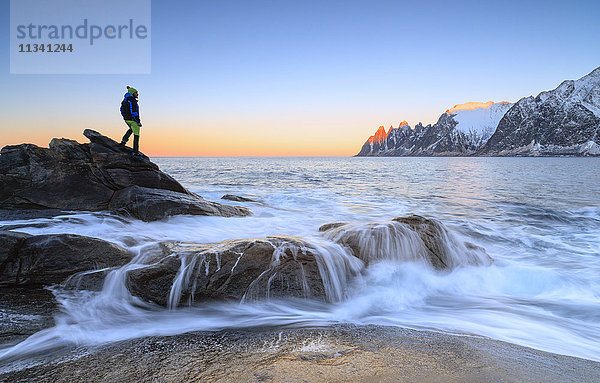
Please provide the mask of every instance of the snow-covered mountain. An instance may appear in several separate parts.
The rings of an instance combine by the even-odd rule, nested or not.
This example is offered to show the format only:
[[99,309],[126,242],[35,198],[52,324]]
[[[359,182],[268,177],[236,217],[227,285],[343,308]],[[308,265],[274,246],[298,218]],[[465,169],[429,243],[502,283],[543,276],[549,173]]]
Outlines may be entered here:
[[570,80],[564,81],[554,90],[542,92],[536,97],[527,97],[518,101],[501,119],[495,132],[478,153],[488,155],[600,155],[600,67],[576,81]]
[[443,113],[435,124],[424,126],[420,123],[413,129],[404,121],[397,129],[392,127],[387,131],[382,127],[366,141],[357,156],[444,156],[485,155],[600,155],[600,66],[586,76],[576,81],[571,80],[565,81],[556,89],[540,93],[537,97],[526,97],[513,104],[505,102],[495,103],[490,101],[486,103],[472,102],[456,105]]
[[498,123],[504,114],[512,105],[506,102],[494,103],[490,101],[486,103],[471,102],[457,105],[443,113],[435,124],[424,126],[420,123],[412,130],[405,120],[396,128],[392,127],[386,132],[383,126],[379,127],[375,134],[368,139],[357,156],[388,156],[469,155],[475,153],[492,135]]
[[507,111],[511,108],[513,104],[506,102],[495,103],[489,102],[480,107],[468,110],[457,110],[453,112],[455,121],[457,121],[456,130],[465,134],[471,143],[478,147],[486,143],[494,133],[498,124]]

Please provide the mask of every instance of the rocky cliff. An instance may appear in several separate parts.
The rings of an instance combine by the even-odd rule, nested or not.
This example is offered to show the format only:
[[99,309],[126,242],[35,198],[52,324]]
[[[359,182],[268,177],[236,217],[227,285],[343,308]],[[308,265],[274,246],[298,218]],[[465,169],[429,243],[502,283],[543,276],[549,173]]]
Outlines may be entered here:
[[[504,114],[512,105],[508,103],[488,103],[470,103],[455,106],[443,113],[435,124],[424,126],[419,122],[413,130],[405,121],[396,128],[391,127],[387,132],[381,126],[376,133],[367,140],[357,156],[437,156],[470,155],[476,153],[493,133],[498,122]],[[472,108],[472,104],[477,106]]]
[[540,93],[537,97],[526,97],[513,104],[505,102],[469,103],[457,105],[445,112],[434,125],[423,126],[420,122],[413,130],[405,122],[397,128],[391,128],[387,131],[382,127],[366,141],[357,156],[414,156],[523,155],[529,156],[542,155],[600,155],[600,148],[598,136],[600,129],[600,67],[586,76],[576,81],[571,80],[565,81],[556,89]]
[[556,89],[540,93],[537,97],[527,97],[520,100],[506,113],[500,121],[494,134],[480,150],[478,154],[495,155],[600,155],[599,137],[600,133],[600,67],[577,81],[570,80],[562,82]]

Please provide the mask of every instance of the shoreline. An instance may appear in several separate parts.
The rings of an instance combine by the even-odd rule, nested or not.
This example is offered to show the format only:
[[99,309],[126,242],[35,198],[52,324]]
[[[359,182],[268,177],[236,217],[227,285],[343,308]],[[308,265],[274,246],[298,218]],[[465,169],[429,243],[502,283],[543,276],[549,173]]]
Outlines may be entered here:
[[554,354],[487,338],[381,326],[336,325],[322,328],[258,328],[204,332],[193,332],[179,335],[147,337],[96,346],[83,346],[66,349],[28,361],[12,361],[0,369],[0,382],[70,382],[74,381],[153,382],[209,381],[214,382],[238,381],[251,382],[330,382],[334,381],[381,382],[478,382],[483,381],[506,382],[589,382],[600,381],[600,362]]

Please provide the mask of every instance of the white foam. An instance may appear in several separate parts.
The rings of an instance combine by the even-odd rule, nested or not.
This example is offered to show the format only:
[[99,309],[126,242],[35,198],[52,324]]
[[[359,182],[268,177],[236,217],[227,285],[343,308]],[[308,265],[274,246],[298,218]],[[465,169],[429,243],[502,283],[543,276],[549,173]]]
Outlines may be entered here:
[[[208,199],[215,200],[227,192],[255,197],[265,204],[244,204],[252,209],[255,216],[240,218],[182,216],[159,222],[145,223],[102,214],[80,213],[67,217],[19,222],[28,226],[18,230],[33,233],[71,233],[89,235],[115,242],[139,254],[128,267],[109,272],[102,293],[56,291],[62,309],[54,327],[35,334],[19,345],[0,351],[4,358],[17,358],[48,349],[83,344],[96,344],[154,335],[173,335],[189,331],[260,326],[317,326],[335,323],[379,324],[477,334],[543,350],[600,361],[600,282],[598,278],[600,267],[600,208],[596,197],[600,189],[594,159],[457,158],[453,159],[351,159],[311,160],[312,166],[291,176],[253,176],[261,186],[229,186],[247,175],[246,160],[240,159],[240,171],[218,181],[226,185],[200,186],[212,173],[196,173],[198,168],[217,173],[234,159],[195,159],[203,166],[189,167],[197,180],[188,185]],[[332,291],[340,297],[330,304],[300,299],[275,300],[244,303],[210,303],[170,310],[145,303],[129,294],[124,283],[127,269],[140,267],[157,241],[176,240],[206,243],[228,239],[282,235],[296,235],[324,249],[321,253],[330,270],[339,270],[332,255],[339,246],[317,230],[320,225],[333,222],[382,223],[413,211],[442,221],[456,238],[482,246],[495,261],[492,265],[471,266],[463,264],[451,271],[436,271],[410,257],[373,257],[374,262],[345,285],[340,283]],[[256,174],[275,168],[291,168],[292,160],[263,160]],[[375,241],[378,252],[407,250],[410,246]]]

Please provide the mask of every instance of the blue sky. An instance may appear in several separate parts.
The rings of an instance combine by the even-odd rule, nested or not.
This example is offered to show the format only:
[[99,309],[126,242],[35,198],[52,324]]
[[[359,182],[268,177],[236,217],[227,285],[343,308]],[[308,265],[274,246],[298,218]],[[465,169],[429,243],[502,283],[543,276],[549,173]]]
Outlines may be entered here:
[[[398,125],[399,121],[433,123],[446,108],[469,101],[512,101],[556,87],[562,80],[579,78],[600,65],[600,1],[511,1],[497,2],[463,1],[152,1],[152,74],[146,75],[9,75],[9,1],[4,0],[0,9],[3,24],[0,69],[2,122],[0,126],[0,146],[28,141],[45,146],[54,135],[82,140],[81,131],[90,127],[118,137],[125,129],[117,110],[126,84],[139,88],[144,127],[141,141],[151,155],[353,155],[379,125]],[[123,57],[123,65],[136,57]]]

